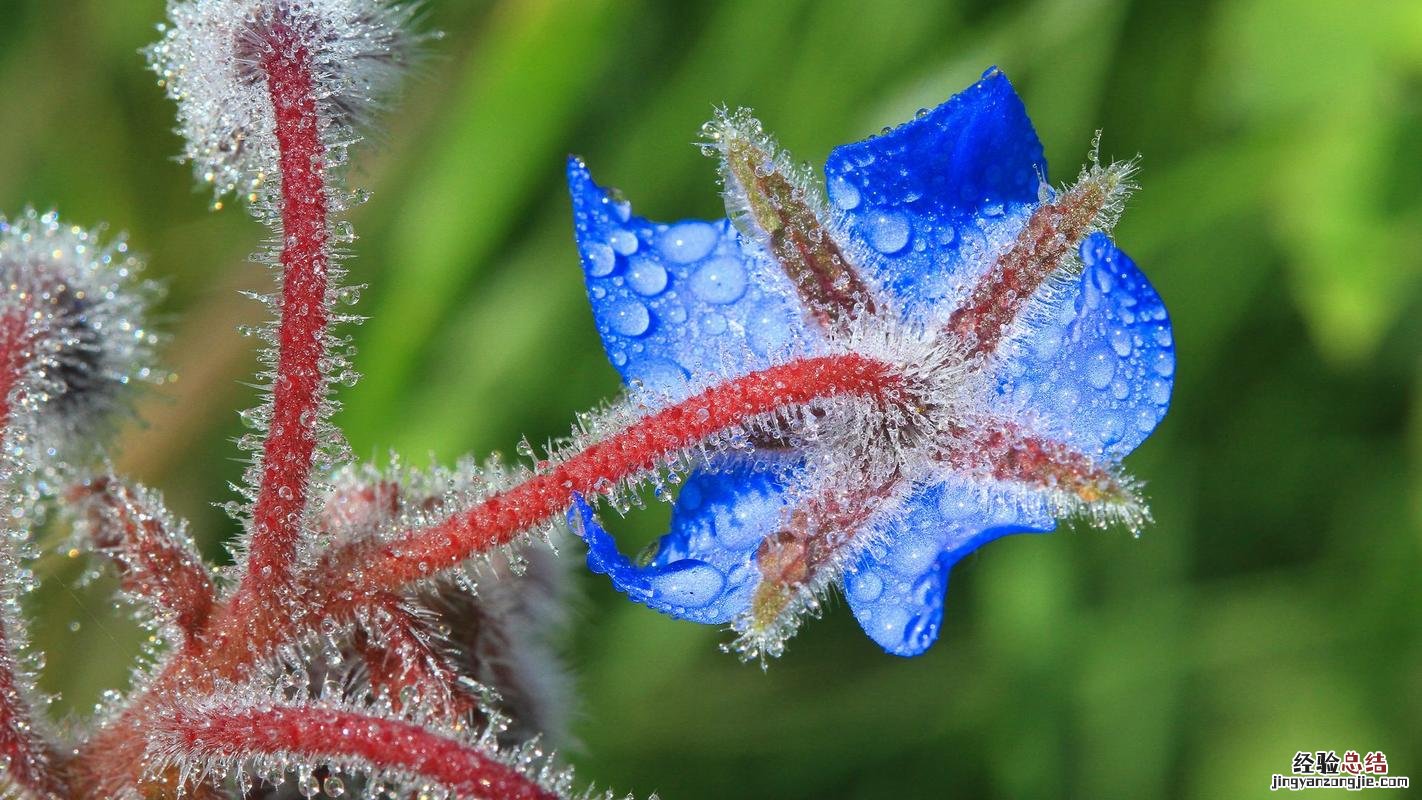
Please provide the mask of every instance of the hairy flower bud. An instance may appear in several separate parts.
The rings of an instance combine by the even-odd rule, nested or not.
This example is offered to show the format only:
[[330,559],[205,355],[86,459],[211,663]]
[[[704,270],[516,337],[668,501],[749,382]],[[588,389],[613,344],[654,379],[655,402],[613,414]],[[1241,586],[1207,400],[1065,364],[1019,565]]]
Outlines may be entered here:
[[0,216],[0,282],[5,288],[0,303],[0,321],[3,325],[4,395],[12,451],[27,458],[52,457],[66,446],[90,446],[94,434],[102,431],[109,412],[123,404],[122,389],[135,380],[161,380],[149,365],[157,338],[143,320],[155,293],[153,285],[136,278],[142,267],[121,238],[103,243],[99,232],[63,224],[56,213],[39,214],[29,209],[13,221]]
[[145,52],[168,95],[178,103],[179,132],[187,142],[184,154],[199,179],[214,186],[218,197],[235,192],[254,202],[264,197],[269,179],[278,173],[278,154],[275,115],[269,93],[269,59],[277,53],[309,62],[322,126],[321,134],[328,147],[344,144],[353,138],[408,66],[424,36],[410,32],[417,5],[386,0],[171,0],[168,5],[169,24],[160,27],[164,37]]

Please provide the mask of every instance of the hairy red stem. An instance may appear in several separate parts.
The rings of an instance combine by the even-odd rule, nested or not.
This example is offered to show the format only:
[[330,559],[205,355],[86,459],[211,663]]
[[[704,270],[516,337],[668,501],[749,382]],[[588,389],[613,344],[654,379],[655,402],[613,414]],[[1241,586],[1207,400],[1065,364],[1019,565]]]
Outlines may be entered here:
[[452,788],[461,797],[499,798],[503,800],[557,800],[556,794],[539,786],[535,781],[469,744],[431,732],[416,724],[348,711],[318,707],[267,706],[215,712],[204,712],[183,708],[176,709],[166,724],[180,751],[195,755],[243,757],[276,754],[305,758],[317,763],[354,757],[374,768],[404,773]]
[[168,616],[185,635],[186,644],[192,647],[215,602],[215,587],[206,566],[189,541],[165,527],[162,508],[145,508],[143,496],[114,478],[102,477],[71,489],[68,500],[85,507],[88,533],[96,548],[114,562],[125,590],[153,605],[160,613]]
[[851,394],[887,399],[901,388],[899,372],[886,363],[856,353],[795,360],[719,384],[690,399],[661,410],[592,445],[549,470],[436,525],[412,532],[402,540],[384,545],[366,562],[359,590],[393,590],[449,568],[474,555],[510,542],[518,533],[543,524],[569,507],[575,494],[597,493],[627,478],[655,469],[665,459],[757,417],[819,399]]
[[289,580],[306,504],[326,381],[321,367],[329,318],[326,300],[329,267],[328,194],[325,182],[325,147],[321,139],[310,53],[291,31],[276,25],[262,61],[275,114],[275,130],[280,152],[283,282],[272,414],[263,450],[262,475],[254,511],[254,526],[242,592],[249,595],[280,587]]
[[[35,728],[35,716],[26,699],[19,679],[13,636],[5,621],[0,618],[0,766],[0,778],[41,797],[60,797],[64,795],[63,784],[52,766],[54,753]],[[0,434],[8,430],[15,394],[21,382],[32,341],[23,309],[14,309],[0,317]],[[7,493],[14,487],[2,487]]]
[[109,726],[84,747],[81,761],[95,773],[89,780],[97,787],[86,796],[100,797],[104,787],[121,785],[125,775],[140,776],[139,761],[155,703],[180,691],[188,695],[207,691],[219,681],[242,681],[257,660],[319,617],[352,615],[359,607],[373,608],[414,582],[513,540],[520,533],[548,521],[571,505],[573,494],[602,492],[603,482],[614,482],[652,469],[663,460],[760,416],[829,397],[856,394],[886,403],[901,402],[901,376],[895,366],[860,354],[800,359],[722,383],[694,397],[658,411],[592,445],[553,468],[433,527],[410,532],[402,541],[386,544],[356,543],[332,554],[311,570],[307,583],[312,613],[293,615],[288,605],[244,602],[240,594],[216,609],[198,649],[172,660],[125,717]]

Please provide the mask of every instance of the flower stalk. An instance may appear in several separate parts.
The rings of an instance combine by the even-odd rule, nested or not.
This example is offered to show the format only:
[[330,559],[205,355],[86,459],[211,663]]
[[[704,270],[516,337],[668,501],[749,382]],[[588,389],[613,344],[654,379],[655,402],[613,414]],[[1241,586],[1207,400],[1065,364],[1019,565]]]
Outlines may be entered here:
[[281,182],[282,282],[277,362],[270,425],[263,448],[261,480],[253,513],[254,524],[247,566],[240,591],[262,604],[289,582],[301,533],[328,376],[323,371],[329,313],[327,299],[330,265],[329,200],[325,177],[325,159],[310,51],[289,26],[277,24],[271,30],[261,59],[274,112]]

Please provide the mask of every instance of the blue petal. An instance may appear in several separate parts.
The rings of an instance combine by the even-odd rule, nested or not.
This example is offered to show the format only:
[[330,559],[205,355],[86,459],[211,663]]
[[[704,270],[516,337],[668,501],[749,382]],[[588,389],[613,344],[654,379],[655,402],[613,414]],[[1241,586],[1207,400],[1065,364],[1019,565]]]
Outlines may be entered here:
[[901,297],[910,313],[928,312],[929,305],[963,296],[975,276],[989,265],[983,255],[1006,242],[1039,198],[1039,187],[1047,172],[1043,151],[1022,103],[1005,76],[994,68],[987,71],[980,81],[933,110],[885,134],[833,150],[826,164],[827,187],[832,204],[843,212],[852,236],[868,245],[882,284]]
[[1175,358],[1170,320],[1161,299],[1137,266],[1104,235],[1097,233],[1085,240],[1079,250],[1085,268],[1079,280],[1030,312],[1034,321],[1030,331],[1004,344],[1004,357],[999,370],[1002,398],[1011,413],[1026,412],[1037,432],[1058,438],[1087,453],[1118,460],[1139,446],[1166,414],[1173,386]]
[[729,221],[686,220],[668,226],[631,215],[630,207],[593,182],[582,160],[571,158],[567,172],[574,209],[576,235],[594,318],[608,356],[627,384],[637,379],[653,396],[670,400],[686,396],[687,380],[739,373],[768,365],[769,359],[791,348],[807,331],[798,308],[786,300],[795,297],[786,277],[753,249],[747,250]]
[[616,588],[642,604],[675,617],[705,623],[725,623],[747,608],[760,575],[754,563],[755,552],[766,535],[776,529],[784,506],[779,483],[770,473],[739,469],[727,472],[693,474],[683,486],[674,509],[670,532],[661,539],[656,557],[647,565],[637,565],[620,554],[611,536],[597,522],[590,506],[579,497],[569,514],[570,524],[588,542],[588,566],[595,572],[608,574]]
[[848,604],[865,632],[889,653],[905,657],[921,654],[936,641],[941,625],[949,569],[954,563],[991,540],[1017,532],[1047,532],[1055,528],[1051,518],[987,503],[973,486],[944,484],[923,489],[910,498],[902,515],[890,527],[885,548],[866,554],[845,577],[844,586]]

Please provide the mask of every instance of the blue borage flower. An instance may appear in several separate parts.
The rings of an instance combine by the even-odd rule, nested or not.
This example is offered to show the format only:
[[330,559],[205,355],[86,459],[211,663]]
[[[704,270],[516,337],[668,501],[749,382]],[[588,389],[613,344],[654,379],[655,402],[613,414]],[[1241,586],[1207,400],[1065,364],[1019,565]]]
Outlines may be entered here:
[[571,159],[568,173],[588,293],[605,349],[637,402],[654,407],[683,400],[709,384],[801,356],[862,348],[886,355],[936,388],[894,420],[875,419],[872,409],[823,410],[815,430],[749,433],[754,455],[718,453],[688,476],[676,500],[670,530],[638,563],[623,557],[584,501],[568,515],[589,546],[588,563],[636,601],[675,617],[733,626],[742,657],[777,655],[803,615],[817,613],[826,589],[837,584],[864,630],[891,654],[920,654],[937,638],[950,566],[981,545],[1011,532],[1050,532],[1064,516],[1139,528],[1149,515],[1118,463],[1156,427],[1168,407],[1174,367],[1171,327],[1161,300],[1131,260],[1107,238],[1130,185],[1131,165],[1089,163],[1074,186],[1057,191],[1046,185],[1044,153],[1017,94],[995,68],[967,90],[891,132],[833,150],[825,168],[827,199],[745,112],[721,112],[705,129],[705,152],[720,159],[729,219],[658,224],[632,215],[628,205],[593,182],[581,160]]

